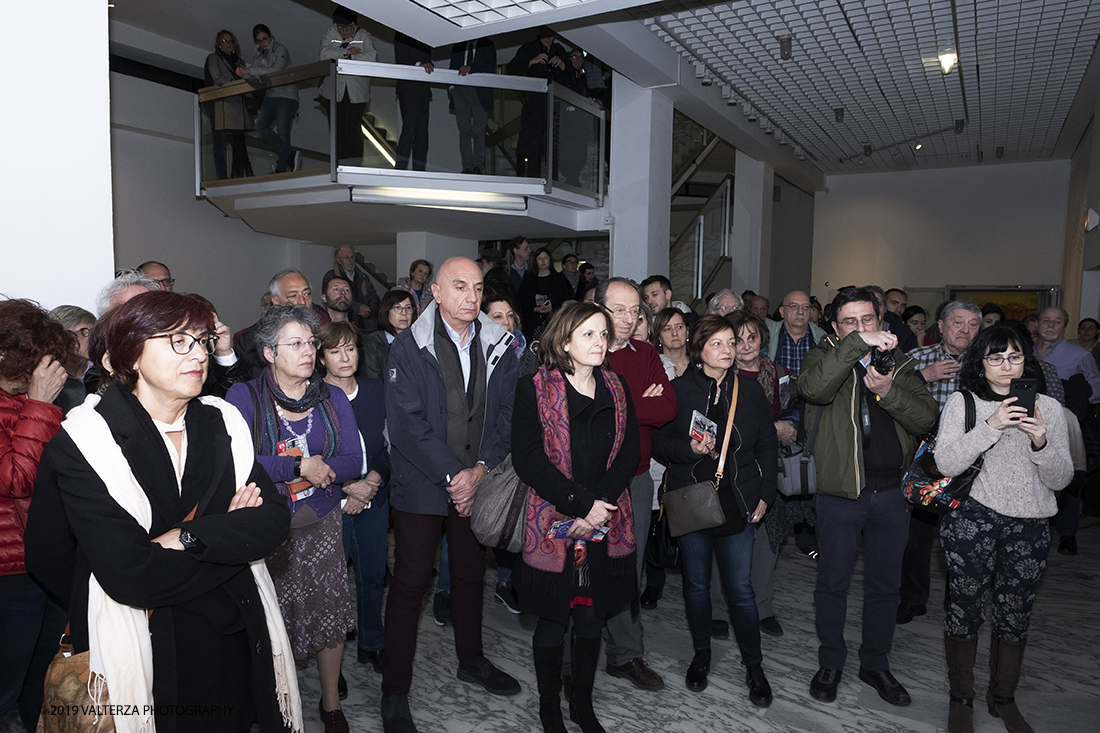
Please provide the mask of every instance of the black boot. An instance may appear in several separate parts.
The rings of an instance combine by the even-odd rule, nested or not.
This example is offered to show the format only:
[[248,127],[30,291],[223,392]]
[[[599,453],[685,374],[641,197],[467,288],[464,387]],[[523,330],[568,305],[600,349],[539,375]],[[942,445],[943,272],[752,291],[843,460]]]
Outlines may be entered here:
[[564,651],[564,642],[554,647],[542,647],[533,643],[533,651],[539,696],[539,716],[545,733],[568,733],[563,720],[560,695],[562,684],[562,666]]
[[1008,733],[1034,733],[1032,727],[1027,723],[1015,702],[1014,695],[1021,674],[1023,653],[1026,642],[1010,642],[993,635],[991,642],[990,673],[990,683],[987,695],[987,705],[991,715],[1002,719]]
[[949,710],[948,733],[973,733],[974,666],[977,648],[977,638],[969,639],[944,635],[949,685],[950,703]]
[[569,707],[571,720],[579,724],[583,733],[606,733],[596,717],[593,708],[593,690],[600,646],[600,638],[589,639],[574,636],[572,640],[572,673],[573,691]]

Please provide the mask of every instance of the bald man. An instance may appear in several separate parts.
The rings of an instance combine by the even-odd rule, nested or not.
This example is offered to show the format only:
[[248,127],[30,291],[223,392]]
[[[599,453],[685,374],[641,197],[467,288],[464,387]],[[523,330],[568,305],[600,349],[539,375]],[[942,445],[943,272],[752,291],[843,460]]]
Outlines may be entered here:
[[394,339],[383,378],[387,385],[387,413],[393,470],[390,497],[395,538],[394,573],[387,600],[381,705],[384,730],[415,731],[409,705],[420,610],[429,585],[442,530],[448,538],[451,581],[450,598],[459,678],[500,696],[519,693],[519,682],[486,660],[482,648],[483,550],[471,529],[470,510],[481,480],[510,453],[512,407],[519,366],[511,344],[514,337],[480,311],[483,282],[481,268],[469,258],[450,258],[442,264],[431,290],[434,300],[411,326]]

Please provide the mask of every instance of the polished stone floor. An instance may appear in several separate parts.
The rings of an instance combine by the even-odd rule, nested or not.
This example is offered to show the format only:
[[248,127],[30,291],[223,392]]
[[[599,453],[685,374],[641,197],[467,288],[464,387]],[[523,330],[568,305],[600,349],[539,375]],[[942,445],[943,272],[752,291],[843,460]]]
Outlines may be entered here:
[[[833,733],[906,731],[933,732],[946,730],[947,686],[942,640],[942,609],[932,605],[928,614],[897,628],[890,666],[914,699],[905,709],[890,706],[858,678],[854,650],[834,704],[819,703],[808,695],[808,682],[817,668],[812,599],[814,562],[794,552],[792,541],[785,544],[778,567],[776,606],[786,633],[779,638],[764,636],[764,665],[776,697],[771,707],[760,711],[748,702],[734,641],[714,641],[710,686],[701,695],[687,691],[682,679],[692,652],[677,574],[671,574],[657,610],[643,611],[648,663],[666,679],[666,690],[646,693],[600,671],[596,685],[597,711],[608,732],[666,731],[684,733],[728,731]],[[1100,519],[1084,517],[1079,534],[1080,554],[1070,558],[1051,551],[1035,608],[1018,701],[1037,733],[1086,733],[1100,728]],[[537,696],[529,647],[535,619],[511,614],[493,602],[491,570],[486,573],[485,648],[487,657],[520,680],[524,690],[516,697],[498,698],[456,679],[452,629],[435,625],[426,602],[422,618],[412,694],[413,716],[421,733],[538,733]],[[343,707],[354,732],[381,731],[379,675],[356,663],[353,644],[345,652],[345,674],[352,690]],[[299,673],[307,733],[323,733],[317,714],[319,691],[314,660]],[[847,635],[850,649],[858,647],[861,588],[861,564],[853,581]],[[976,672],[978,696],[983,695],[987,677],[988,629],[984,628]],[[978,733],[1004,731],[1004,725],[975,704],[975,728]],[[942,555],[934,561],[933,598],[942,598],[944,581]],[[0,725],[0,733],[22,730],[10,714]],[[566,721],[571,732],[580,728]]]

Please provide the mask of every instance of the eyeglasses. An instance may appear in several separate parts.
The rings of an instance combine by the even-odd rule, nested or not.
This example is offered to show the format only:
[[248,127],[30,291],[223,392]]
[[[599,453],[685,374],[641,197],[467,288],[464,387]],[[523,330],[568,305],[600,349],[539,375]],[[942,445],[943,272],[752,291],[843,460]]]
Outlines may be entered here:
[[316,350],[318,346],[318,341],[315,339],[304,340],[296,340],[286,343],[277,343],[276,346],[284,346],[296,353],[307,347],[312,350]]
[[1023,364],[1025,360],[1025,355],[1016,353],[1018,354],[1012,354],[1007,357],[1001,354],[988,355],[982,358],[987,364],[994,367],[1001,366],[1007,358],[1010,365],[1017,366]]
[[858,319],[854,317],[851,317],[840,320],[839,323],[849,328],[853,328],[861,323],[866,326],[871,326],[877,324],[879,320],[878,316],[872,315],[866,315]]
[[391,308],[391,312],[399,314],[410,314],[414,311],[413,306],[409,305],[405,305],[403,306],[394,306]]
[[606,309],[611,313],[614,318],[619,319],[628,318],[631,320],[637,320],[642,310],[638,307],[627,309],[619,307],[612,309]]
[[153,281],[157,283],[161,286],[164,287],[173,285],[176,280],[173,278],[166,278],[162,279],[157,279]]
[[82,327],[84,328],[69,329],[71,333],[80,337],[85,338],[89,337],[90,332],[90,328],[86,327]]
[[162,334],[151,336],[150,339],[167,338],[174,352],[180,355],[185,355],[189,354],[197,343],[201,344],[203,349],[208,355],[214,353],[216,349],[218,341],[218,336],[213,334],[206,334],[197,337],[187,333],[181,332],[180,333]]

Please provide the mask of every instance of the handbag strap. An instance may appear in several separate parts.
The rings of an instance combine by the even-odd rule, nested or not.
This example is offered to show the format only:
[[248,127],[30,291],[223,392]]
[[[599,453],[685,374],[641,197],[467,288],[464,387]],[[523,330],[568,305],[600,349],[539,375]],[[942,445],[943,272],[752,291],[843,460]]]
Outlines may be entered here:
[[737,405],[737,401],[739,389],[739,381],[735,372],[731,401],[722,448],[715,476],[715,485],[717,491],[717,485],[720,481],[724,473],[724,466],[725,462]]

